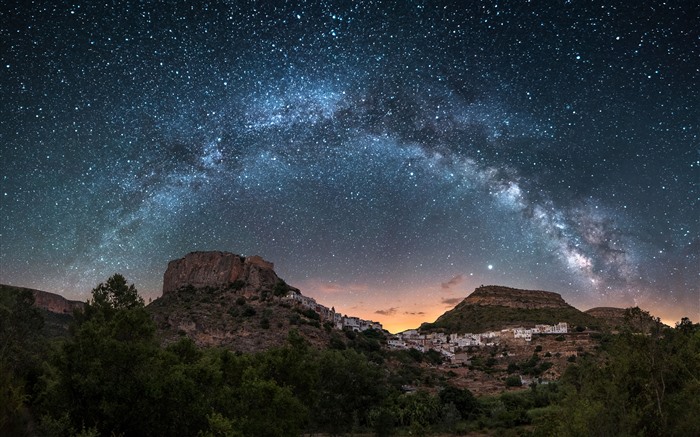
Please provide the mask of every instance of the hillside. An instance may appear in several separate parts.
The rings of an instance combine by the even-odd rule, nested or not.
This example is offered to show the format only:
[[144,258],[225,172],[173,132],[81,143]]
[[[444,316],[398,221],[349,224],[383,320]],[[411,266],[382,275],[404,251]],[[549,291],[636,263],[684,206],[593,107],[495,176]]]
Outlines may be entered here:
[[57,294],[44,291],[8,285],[0,284],[0,293],[7,294],[16,294],[25,291],[30,291],[34,297],[34,306],[38,308],[44,319],[44,323],[43,330],[44,334],[50,337],[60,337],[68,335],[68,328],[70,323],[73,319],[73,311],[82,309],[86,303],[79,301],[69,300]]
[[329,342],[331,329],[329,323],[324,324],[317,312],[301,308],[286,296],[290,291],[300,293],[297,289],[286,284],[273,270],[273,264],[256,256],[246,257],[225,252],[193,252],[182,258],[170,262],[164,276],[163,296],[150,303],[147,308],[156,323],[160,337],[167,343],[184,336],[191,338],[198,346],[222,346],[235,351],[254,352],[285,344],[290,330],[295,329],[312,344],[325,347]]
[[660,321],[647,312],[637,308],[596,307],[585,311],[585,313],[597,319],[608,329],[615,331],[629,330],[633,332],[639,332],[648,333],[655,329],[659,329],[662,325]]
[[483,286],[478,288],[455,307],[441,315],[434,323],[425,323],[419,328],[421,332],[475,333],[521,326],[526,327],[538,324],[554,324],[560,322],[567,322],[571,326],[579,326],[591,328],[597,328],[602,324],[598,320],[566,303],[559,294],[545,291],[525,290],[499,286]]

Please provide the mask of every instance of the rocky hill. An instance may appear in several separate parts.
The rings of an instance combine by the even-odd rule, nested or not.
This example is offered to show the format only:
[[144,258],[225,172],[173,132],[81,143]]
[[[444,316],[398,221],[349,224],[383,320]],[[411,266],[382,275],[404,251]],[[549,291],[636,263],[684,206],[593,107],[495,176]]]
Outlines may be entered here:
[[146,306],[155,321],[160,335],[165,342],[174,341],[183,336],[187,336],[201,346],[221,346],[241,352],[253,352],[285,344],[289,331],[295,329],[313,344],[326,346],[330,340],[330,323],[321,319],[318,313],[300,307],[286,297],[291,290],[299,294],[299,290],[286,284],[273,270],[273,264],[257,256],[246,257],[226,252],[193,252],[180,259],[170,262],[164,276],[163,295]]
[[499,286],[483,286],[478,288],[455,307],[442,315],[434,323],[424,323],[420,328],[420,332],[433,332],[476,333],[520,326],[529,327],[539,324],[555,324],[559,322],[567,322],[571,327],[579,326],[597,329],[601,324],[598,320],[566,303],[559,294],[551,292],[535,290],[524,290]]
[[461,304],[467,305],[498,306],[513,308],[528,309],[555,308],[571,308],[558,293],[534,290],[524,290],[500,286],[483,286],[478,288],[464,300]]
[[237,288],[243,292],[252,295],[261,290],[274,288],[280,278],[275,274],[273,263],[264,260],[258,256],[252,256],[246,257],[226,252],[209,251],[211,252],[191,252],[183,258],[169,262],[163,281],[163,295],[174,292],[184,287],[191,286],[195,288],[210,287],[217,288],[228,287],[235,284],[240,284]]
[[26,288],[0,284],[0,293],[19,293],[23,291],[30,291],[34,297],[34,304],[41,312],[44,318],[44,333],[51,337],[60,337],[68,334],[68,327],[73,318],[73,312],[84,308],[85,302],[69,300],[60,295],[44,291]]

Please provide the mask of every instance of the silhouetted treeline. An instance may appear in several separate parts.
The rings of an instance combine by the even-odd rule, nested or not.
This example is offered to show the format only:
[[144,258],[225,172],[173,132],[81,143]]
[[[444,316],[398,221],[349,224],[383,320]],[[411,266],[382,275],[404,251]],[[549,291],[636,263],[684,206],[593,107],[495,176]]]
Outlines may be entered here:
[[[32,305],[32,293],[0,294],[0,434],[50,436],[296,436],[309,431],[337,435],[353,432],[373,432],[377,435],[449,433],[459,434],[483,429],[511,435],[697,435],[700,427],[700,327],[685,319],[674,329],[660,329],[648,336],[629,333],[604,337],[601,350],[569,367],[558,384],[533,384],[529,389],[476,399],[471,393],[425,372],[418,362],[434,362],[438,357],[413,351],[388,352],[380,347],[381,332],[337,333],[326,350],[313,349],[299,334],[291,330],[286,347],[255,354],[240,354],[221,349],[201,349],[185,338],[166,346],[159,345],[154,324],[135,288],[118,274],[96,287],[84,311],[77,314],[69,338],[50,343],[40,335],[42,316]],[[415,383],[424,389],[406,387]]]

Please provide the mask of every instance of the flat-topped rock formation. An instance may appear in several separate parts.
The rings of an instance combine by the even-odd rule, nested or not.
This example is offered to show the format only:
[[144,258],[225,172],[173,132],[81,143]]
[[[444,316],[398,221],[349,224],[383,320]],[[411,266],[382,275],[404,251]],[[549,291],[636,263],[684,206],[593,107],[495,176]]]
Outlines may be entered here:
[[469,305],[498,306],[529,309],[538,308],[568,308],[570,307],[558,293],[535,290],[525,290],[491,285],[479,287],[462,302]]
[[250,256],[246,257],[228,252],[210,251],[212,252],[191,252],[184,257],[170,262],[164,275],[163,288],[163,295],[179,290],[184,287],[191,286],[195,288],[211,287],[216,288],[226,287],[236,283],[253,290],[272,289],[279,280],[274,270],[274,265],[258,256]]

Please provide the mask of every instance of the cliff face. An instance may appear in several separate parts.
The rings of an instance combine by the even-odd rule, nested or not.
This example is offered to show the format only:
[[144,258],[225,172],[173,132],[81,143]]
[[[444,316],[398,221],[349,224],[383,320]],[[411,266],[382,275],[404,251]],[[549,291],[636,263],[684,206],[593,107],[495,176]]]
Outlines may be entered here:
[[32,290],[35,300],[35,306],[42,308],[54,313],[65,314],[72,314],[74,310],[82,310],[86,302],[74,301],[66,299],[62,296],[52,293],[36,290]]
[[535,290],[524,290],[498,286],[483,286],[478,288],[464,300],[465,304],[473,305],[492,306],[498,306],[514,308],[532,309],[537,308],[566,308],[570,307],[558,293]]
[[73,314],[74,310],[81,310],[85,307],[85,302],[69,300],[60,295],[43,291],[21,287],[0,284],[0,301],[4,297],[30,292],[34,298],[34,306],[38,308],[44,320],[43,333],[49,337],[64,337],[68,335],[70,322],[73,320]]
[[182,258],[170,262],[164,275],[163,288],[163,296],[190,285],[195,288],[210,287],[219,288],[228,286],[238,281],[250,290],[272,289],[279,279],[273,269],[274,265],[258,256],[243,257],[232,253],[224,252],[192,252]]
[[4,285],[0,285],[0,292],[7,293],[31,292],[34,298],[34,306],[38,307],[51,313],[72,315],[74,310],[81,310],[85,307],[85,302],[69,300],[60,295],[54,293],[22,287],[12,286],[2,284]]

